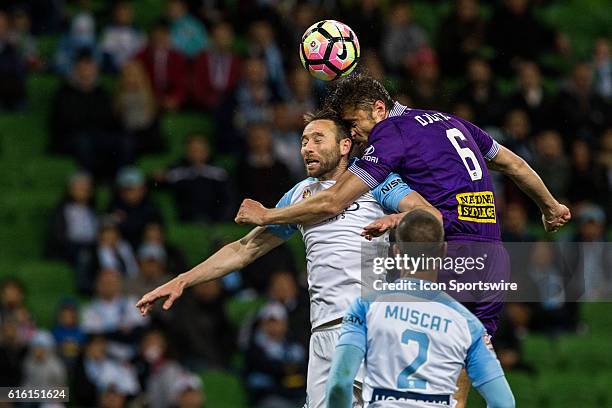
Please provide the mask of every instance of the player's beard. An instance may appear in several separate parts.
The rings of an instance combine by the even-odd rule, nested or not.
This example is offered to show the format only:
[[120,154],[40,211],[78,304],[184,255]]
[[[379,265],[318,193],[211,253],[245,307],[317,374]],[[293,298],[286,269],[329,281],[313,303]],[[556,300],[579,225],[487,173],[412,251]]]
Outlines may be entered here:
[[309,177],[320,178],[327,179],[337,168],[340,162],[341,158],[340,146],[339,147],[339,143],[330,149],[326,150],[321,150],[317,156],[313,157],[309,156],[305,158],[305,162],[309,158],[315,158],[319,161],[318,165],[314,170],[310,170],[306,167]]

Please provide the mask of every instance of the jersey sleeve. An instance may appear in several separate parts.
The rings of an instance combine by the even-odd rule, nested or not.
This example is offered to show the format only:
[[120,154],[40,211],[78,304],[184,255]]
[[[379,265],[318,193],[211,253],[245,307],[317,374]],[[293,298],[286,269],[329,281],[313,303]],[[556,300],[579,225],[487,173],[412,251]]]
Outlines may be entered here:
[[349,167],[349,170],[363,181],[372,189],[384,181],[393,171],[397,171],[401,164],[403,159],[403,141],[402,136],[397,124],[392,120],[386,119],[376,125],[369,137],[370,144],[365,150],[364,157]]
[[391,173],[385,180],[385,181],[372,190],[372,194],[381,206],[386,210],[392,212],[399,212],[399,204],[403,198],[414,191],[395,173]]
[[354,345],[366,353],[366,336],[367,332],[366,325],[366,315],[368,304],[358,298],[352,303],[343,319],[340,336],[337,345]]
[[493,159],[496,156],[500,149],[500,144],[496,141],[486,132],[470,122],[458,117],[454,117],[457,119],[467,128],[478,147],[481,153],[486,160],[489,161]]
[[[297,231],[297,226],[294,224],[274,224],[266,226],[266,229],[273,234],[282,239],[286,241]],[[291,199],[295,191],[299,185],[299,183],[289,191],[283,195],[283,196],[275,206],[277,208],[281,208],[286,207],[291,205]]]
[[466,371],[474,387],[477,388],[486,383],[504,375],[503,370],[490,342],[489,336],[485,330],[481,325],[478,334],[473,333],[473,341],[467,352],[466,361]]

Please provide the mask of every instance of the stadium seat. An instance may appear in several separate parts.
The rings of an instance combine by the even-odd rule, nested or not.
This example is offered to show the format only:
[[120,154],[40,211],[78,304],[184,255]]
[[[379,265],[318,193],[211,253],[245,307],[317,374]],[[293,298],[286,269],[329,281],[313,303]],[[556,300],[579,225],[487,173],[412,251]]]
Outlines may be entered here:
[[245,393],[240,380],[237,376],[223,371],[208,371],[201,374],[201,378],[203,382],[207,401],[206,406],[210,408],[242,408],[246,406],[246,400]]

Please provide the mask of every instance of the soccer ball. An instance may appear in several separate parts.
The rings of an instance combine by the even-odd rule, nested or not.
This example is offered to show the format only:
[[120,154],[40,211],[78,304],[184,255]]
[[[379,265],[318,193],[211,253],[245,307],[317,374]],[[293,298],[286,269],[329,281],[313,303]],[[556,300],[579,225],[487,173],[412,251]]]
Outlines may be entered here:
[[300,57],[303,65],[311,75],[322,80],[330,81],[348,74],[356,67],[360,54],[360,46],[356,35],[346,24],[333,20],[324,20],[314,24],[307,29],[302,37],[302,42],[300,46]]

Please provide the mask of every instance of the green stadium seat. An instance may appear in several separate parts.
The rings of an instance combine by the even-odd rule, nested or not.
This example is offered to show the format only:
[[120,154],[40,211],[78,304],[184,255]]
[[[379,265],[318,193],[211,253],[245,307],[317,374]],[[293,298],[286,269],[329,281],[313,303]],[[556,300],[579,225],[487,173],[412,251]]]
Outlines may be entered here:
[[203,382],[206,396],[206,408],[241,408],[246,407],[246,396],[240,378],[230,373],[222,371],[208,371],[201,374],[201,378]]
[[207,115],[197,112],[176,112],[166,114],[162,119],[162,128],[168,143],[170,156],[175,160],[181,156],[185,139],[190,133],[197,132],[205,132],[209,137],[212,145],[214,145],[214,140],[212,132],[212,123]]

